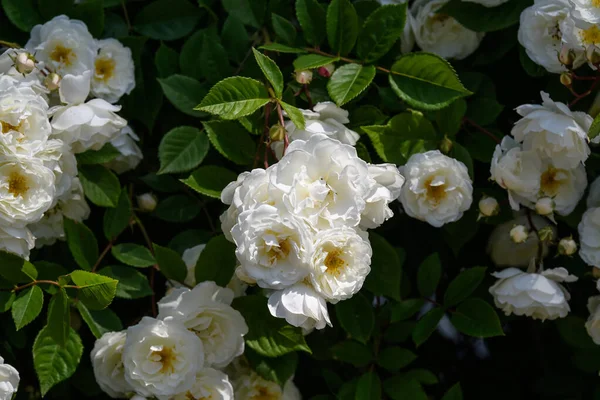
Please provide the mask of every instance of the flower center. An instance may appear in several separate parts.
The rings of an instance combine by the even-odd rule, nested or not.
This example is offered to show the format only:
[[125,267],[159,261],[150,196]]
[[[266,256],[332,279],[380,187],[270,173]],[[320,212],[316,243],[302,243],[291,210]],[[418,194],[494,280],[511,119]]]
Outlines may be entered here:
[[426,195],[428,199],[432,200],[436,204],[440,203],[446,196],[446,187],[445,183],[438,181],[435,176],[430,178],[425,182],[425,186],[427,191]]
[[544,194],[550,197],[555,196],[558,192],[563,182],[562,182],[566,174],[563,170],[551,167],[541,175],[540,182],[541,189]]
[[291,250],[291,245],[288,238],[278,241],[278,246],[272,246],[268,253],[269,258],[272,260],[279,260],[287,258]]
[[162,347],[161,349],[152,352],[151,357],[153,360],[162,364],[162,368],[160,370],[161,373],[172,373],[175,371],[174,364],[176,357],[171,347]]
[[14,195],[14,197],[23,196],[29,189],[27,178],[19,173],[15,171],[10,173],[8,180],[8,192]]
[[23,120],[20,120],[18,125],[13,125],[7,122],[0,120],[0,125],[2,133],[4,134],[8,133],[12,131],[16,131],[20,132],[21,128],[22,130]]
[[95,63],[95,72],[96,78],[106,82],[112,78],[114,74],[115,66],[115,61],[110,58],[98,58]]
[[[583,43],[588,45],[600,43],[600,29],[595,25],[594,25],[589,28],[581,31],[580,34],[581,39]],[[595,0],[593,1],[598,1],[600,4],[600,0]]]
[[591,2],[594,7],[599,8],[600,8],[600,0],[592,0]]
[[61,45],[57,45],[50,54],[50,59],[61,64],[67,65],[67,66],[71,65],[72,60],[75,56],[73,50],[65,47]]
[[431,21],[434,23],[440,23],[442,24],[446,22],[450,17],[450,16],[445,14],[439,13],[437,13],[431,17]]
[[185,399],[188,400],[213,400],[213,396],[211,395],[210,395],[207,397],[196,398],[190,391],[188,391],[185,396]]
[[262,386],[260,386],[256,388],[257,394],[253,395],[250,400],[276,400],[280,397],[275,393],[270,392],[269,388]]
[[326,267],[326,273],[331,274],[329,275],[339,276],[343,270],[347,263],[341,258],[342,250],[337,248],[327,253],[324,263]]

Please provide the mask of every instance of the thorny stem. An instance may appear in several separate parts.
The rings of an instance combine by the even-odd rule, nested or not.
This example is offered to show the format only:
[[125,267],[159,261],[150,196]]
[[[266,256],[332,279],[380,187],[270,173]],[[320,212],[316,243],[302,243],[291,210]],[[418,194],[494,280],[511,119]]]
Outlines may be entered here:
[[48,284],[60,287],[78,289],[81,287],[74,285],[69,285],[61,286],[58,282],[49,280],[35,280],[33,281],[28,283],[21,286],[15,286],[11,291],[13,292],[28,288],[29,287],[34,286],[40,284]]
[[472,120],[468,118],[464,117],[462,122],[465,122],[469,124],[475,128],[489,137],[497,143],[500,144],[501,140],[495,135],[491,132],[484,128],[479,125]]
[[[579,76],[575,74],[575,73],[571,71],[570,75],[573,79],[578,80],[584,80],[593,81],[591,87],[586,91],[582,93],[578,93],[573,89],[572,85],[566,86],[569,90],[575,97],[568,105],[570,108],[577,104],[581,100],[591,94],[594,90],[600,83],[600,74],[597,73],[596,76],[590,77]],[[597,69],[600,65],[595,65]]]

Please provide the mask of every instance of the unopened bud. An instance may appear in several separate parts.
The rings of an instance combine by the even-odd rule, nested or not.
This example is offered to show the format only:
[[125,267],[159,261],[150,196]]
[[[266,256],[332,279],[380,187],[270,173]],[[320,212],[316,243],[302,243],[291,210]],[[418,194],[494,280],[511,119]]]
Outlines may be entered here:
[[56,73],[50,73],[45,77],[44,82],[45,85],[48,90],[53,91],[59,88],[60,87],[61,77]]
[[295,74],[295,78],[298,83],[303,84],[308,84],[312,81],[313,75],[312,71],[308,70],[303,70],[301,71],[296,71]]
[[138,206],[142,211],[149,212],[153,211],[156,208],[157,204],[157,197],[150,193],[145,193],[137,197]]
[[511,240],[515,243],[522,243],[526,241],[529,235],[529,234],[525,226],[521,225],[516,225],[511,229],[510,234]]
[[551,242],[554,238],[554,231],[552,227],[550,226],[546,226],[538,231],[538,233],[539,237],[542,242]]
[[487,217],[491,217],[492,216],[497,215],[500,209],[498,202],[495,198],[491,197],[483,197],[479,202],[479,207],[480,215]]
[[26,52],[19,52],[14,59],[14,65],[16,70],[20,73],[24,75],[28,74],[35,69],[35,58],[30,54]]
[[586,58],[591,64],[595,65],[600,64],[600,48],[593,44],[589,45],[586,49]]
[[571,67],[574,62],[576,57],[575,52],[566,45],[563,45],[560,50],[559,55],[558,57],[560,62],[567,67]]
[[559,242],[558,246],[558,250],[559,254],[564,255],[570,256],[576,253],[577,249],[577,243],[571,238],[573,237],[565,237],[567,238],[562,238]]
[[551,215],[553,213],[555,204],[553,200],[549,197],[543,197],[538,200],[535,205],[535,209],[537,213],[543,216]]
[[451,151],[453,147],[453,141],[446,136],[443,139],[440,144],[440,149],[442,153],[447,154]]
[[570,74],[566,72],[562,72],[560,76],[560,83],[565,86],[569,88],[572,84],[573,80]]
[[269,131],[269,135],[271,140],[274,141],[283,141],[285,137],[286,133],[286,128],[278,124],[272,126]]
[[319,67],[317,70],[318,74],[323,77],[325,78],[329,78],[333,73],[335,70],[335,66],[331,63],[324,66]]

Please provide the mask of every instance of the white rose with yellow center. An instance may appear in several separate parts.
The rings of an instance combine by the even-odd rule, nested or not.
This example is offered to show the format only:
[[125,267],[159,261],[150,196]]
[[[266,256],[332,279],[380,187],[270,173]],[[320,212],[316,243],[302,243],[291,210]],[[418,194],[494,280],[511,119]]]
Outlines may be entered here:
[[125,94],[129,94],[135,87],[134,63],[132,57],[131,50],[127,47],[123,46],[118,40],[111,38],[97,41],[99,50],[94,62],[94,74],[91,83],[91,91],[94,96],[101,98],[110,103],[116,103]]
[[285,289],[276,291],[271,294],[268,301],[268,307],[272,316],[279,318],[283,318],[291,325],[302,328],[305,333],[309,333],[312,329],[323,329],[327,325],[331,326],[331,322],[329,316],[325,299],[317,293],[310,283],[303,281]]
[[122,398],[126,397],[128,393],[132,392],[132,388],[126,380],[122,356],[126,338],[126,331],[119,332],[108,332],[95,342],[94,347],[91,353],[91,360],[95,378],[100,388],[112,398]]
[[188,390],[171,397],[171,400],[233,400],[234,396],[233,387],[229,380],[228,376],[224,373],[218,370],[210,368],[204,368],[197,373],[196,380],[193,386]]

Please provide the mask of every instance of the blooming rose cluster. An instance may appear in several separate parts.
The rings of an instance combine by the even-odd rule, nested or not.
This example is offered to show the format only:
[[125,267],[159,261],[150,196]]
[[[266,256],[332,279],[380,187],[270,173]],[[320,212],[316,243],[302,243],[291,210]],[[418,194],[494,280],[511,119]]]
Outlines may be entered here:
[[79,221],[88,218],[89,211],[79,179],[75,154],[88,150],[97,150],[110,141],[121,154],[108,166],[119,172],[135,167],[143,156],[134,141],[135,136],[124,119],[116,114],[121,108],[112,104],[135,86],[133,63],[130,50],[113,39],[95,40],[81,21],[71,20],[65,16],[58,16],[48,22],[34,27],[25,49],[7,49],[0,57],[0,182],[0,248],[27,258],[32,247],[50,244],[64,237],[63,217]]
[[[113,398],[129,398],[134,395],[143,398],[151,398],[181,400],[193,399],[234,400],[234,387],[223,369],[244,352],[244,336],[249,330],[241,314],[230,306],[234,296],[233,290],[220,287],[213,282],[203,282],[192,288],[175,288],[158,303],[159,312],[157,318],[144,317],[138,324],[130,327],[125,331],[107,333],[97,340],[91,353],[92,365],[96,379],[103,391]],[[238,399],[253,398],[235,395]],[[265,381],[265,388],[272,382]]]
[[304,111],[309,117],[306,130],[301,131],[289,125],[292,140],[279,162],[265,169],[256,169],[243,173],[223,190],[221,200],[230,207],[221,217],[222,229],[228,239],[236,244],[236,255],[240,265],[236,268],[236,275],[241,281],[269,290],[268,306],[271,314],[307,331],[331,324],[326,302],[335,303],[350,298],[360,290],[370,270],[372,252],[366,229],[376,228],[393,215],[388,203],[398,198],[404,179],[395,166],[390,164],[371,165],[359,158],[354,147],[341,141],[356,141],[354,134],[343,126],[347,114],[332,104],[319,104],[314,112]]

